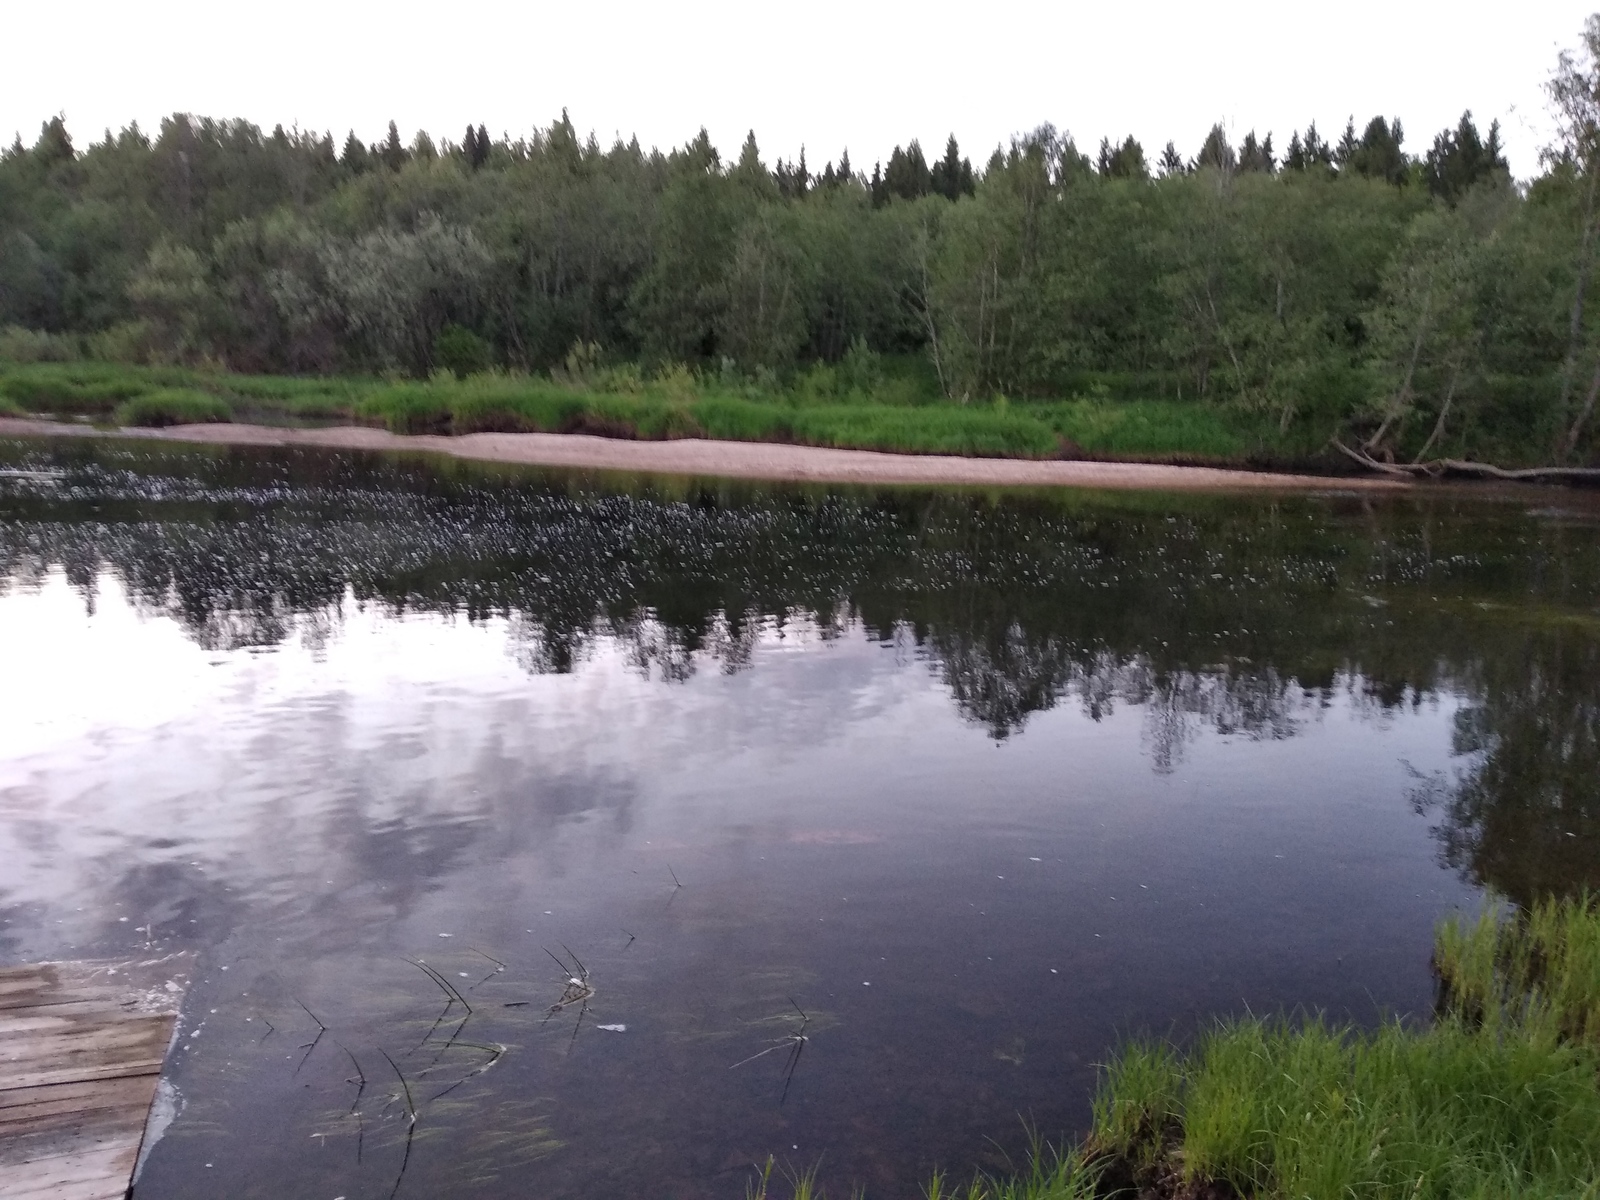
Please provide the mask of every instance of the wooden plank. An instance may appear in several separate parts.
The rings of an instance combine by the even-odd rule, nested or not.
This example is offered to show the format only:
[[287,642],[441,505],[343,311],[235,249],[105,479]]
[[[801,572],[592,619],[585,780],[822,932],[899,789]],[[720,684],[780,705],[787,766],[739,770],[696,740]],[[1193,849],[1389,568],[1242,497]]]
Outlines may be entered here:
[[0,969],[0,1010],[89,1001],[102,1003],[136,1012],[176,1013],[185,989],[192,956],[181,954],[121,962],[59,962]]
[[165,1054],[173,1035],[189,965],[189,956],[171,956],[126,962],[47,963],[0,969],[0,1200],[121,1200],[129,1187]]
[[135,1140],[118,1146],[89,1150],[77,1155],[53,1158],[7,1167],[0,1183],[0,1195],[9,1200],[120,1200],[126,1195],[138,1152],[138,1142]]

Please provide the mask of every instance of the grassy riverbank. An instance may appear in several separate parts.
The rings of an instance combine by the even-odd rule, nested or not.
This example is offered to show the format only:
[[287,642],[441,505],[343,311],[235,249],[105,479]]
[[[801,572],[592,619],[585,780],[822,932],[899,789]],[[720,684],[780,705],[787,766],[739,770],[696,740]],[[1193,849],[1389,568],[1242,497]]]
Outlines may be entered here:
[[[959,1186],[937,1179],[928,1189],[929,1200],[1080,1200],[1121,1195],[1146,1200],[1301,1199],[1418,1200],[1591,1198],[1600,1195],[1600,903],[1581,900],[1543,903],[1530,912],[1443,923],[1436,936],[1434,966],[1439,979],[1439,1012],[1426,1028],[1393,1021],[1372,1032],[1334,1026],[1319,1019],[1258,1018],[1221,1023],[1186,1054],[1156,1041],[1130,1044],[1108,1066],[1095,1105],[1093,1131],[1080,1149],[1061,1157],[1038,1156],[1030,1176],[1006,1182],[978,1181]],[[793,1191],[799,1200],[819,1200],[804,1181]]]
[[1043,459],[1080,457],[1247,466],[1339,466],[1307,431],[1281,435],[1270,422],[1200,403],[1082,397],[1053,402],[961,404],[930,398],[907,380],[889,380],[867,391],[830,376],[801,379],[786,387],[705,378],[680,368],[647,378],[630,368],[548,376],[485,374],[459,379],[443,374],[427,381],[257,376],[95,363],[0,364],[0,405],[9,410],[125,425],[162,425],[202,421],[249,421],[267,423],[364,423],[400,433],[580,432],[639,439],[698,437],[893,451]]

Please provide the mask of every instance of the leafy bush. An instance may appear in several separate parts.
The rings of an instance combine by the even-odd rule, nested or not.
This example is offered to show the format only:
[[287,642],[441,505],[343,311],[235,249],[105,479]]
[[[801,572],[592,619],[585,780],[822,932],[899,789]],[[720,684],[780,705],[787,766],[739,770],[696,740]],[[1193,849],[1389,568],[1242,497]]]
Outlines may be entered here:
[[226,401],[214,395],[193,389],[172,388],[153,391],[129,400],[116,409],[115,418],[118,424],[125,426],[166,426],[207,423],[225,423],[232,420],[232,409]]
[[71,361],[79,356],[75,339],[41,331],[36,331],[13,325],[0,328],[0,361],[18,363],[61,362]]
[[452,373],[458,380],[486,370],[493,364],[493,351],[488,342],[475,333],[458,324],[448,324],[435,337],[433,358],[435,365]]

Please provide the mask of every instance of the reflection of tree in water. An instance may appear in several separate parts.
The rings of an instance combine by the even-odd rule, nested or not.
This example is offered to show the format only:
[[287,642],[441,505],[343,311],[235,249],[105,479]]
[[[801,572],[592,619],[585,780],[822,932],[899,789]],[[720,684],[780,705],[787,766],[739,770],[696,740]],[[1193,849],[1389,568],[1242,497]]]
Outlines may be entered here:
[[1489,886],[1522,904],[1542,894],[1600,890],[1600,642],[1591,634],[1538,631],[1517,639],[1501,631],[1501,640],[1490,639],[1474,701],[1457,712],[1453,750],[1467,761],[1453,778],[1435,777],[1416,790],[1418,807],[1443,816],[1438,831],[1442,859],[1473,883]]
[[[203,645],[220,649],[328,637],[346,603],[507,620],[514,657],[530,672],[570,672],[600,639],[616,644],[635,668],[667,681],[687,679],[709,662],[726,672],[748,667],[763,630],[796,619],[831,637],[857,624],[874,637],[917,647],[965,715],[1003,739],[1037,713],[1071,700],[1097,719],[1119,703],[1141,706],[1154,766],[1170,771],[1197,729],[1277,739],[1346,686],[1362,712],[1383,716],[1445,690],[1470,696],[1460,742],[1472,765],[1444,800],[1441,835],[1449,862],[1513,894],[1600,877],[1596,861],[1596,595],[1600,593],[1600,542],[1593,527],[1546,521],[1508,505],[1456,512],[1450,498],[1371,504],[1345,500],[1008,498],[704,485],[640,484],[633,493],[588,489],[566,477],[323,453],[195,452],[63,445],[24,449],[29,465],[63,469],[61,482],[0,481],[0,572],[19,585],[59,568],[89,601],[101,571],[114,569],[137,605],[179,619]],[[1558,636],[1505,638],[1528,608],[1579,618]]]

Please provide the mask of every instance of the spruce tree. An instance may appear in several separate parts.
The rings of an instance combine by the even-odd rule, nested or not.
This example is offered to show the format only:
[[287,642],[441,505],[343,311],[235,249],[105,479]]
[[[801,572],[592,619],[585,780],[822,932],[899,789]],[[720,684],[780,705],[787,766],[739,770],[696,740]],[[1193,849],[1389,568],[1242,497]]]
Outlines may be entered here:
[[1173,141],[1169,140],[1166,144],[1158,164],[1158,174],[1163,178],[1179,175],[1186,173],[1186,166]]
[[1334,150],[1322,137],[1316,128],[1316,124],[1313,120],[1308,126],[1304,141],[1304,151],[1307,168],[1318,166],[1331,169],[1334,165]]
[[1246,136],[1239,150],[1238,159],[1239,170],[1246,172],[1274,173],[1278,167],[1273,154],[1271,133],[1267,134],[1264,140],[1258,141],[1255,133],[1252,129]]
[[1203,143],[1196,160],[1196,167],[1209,167],[1226,172],[1231,172],[1239,167],[1238,157],[1229,142],[1222,124],[1214,124]]
[[[1145,180],[1149,178],[1149,171],[1142,145],[1130,134],[1121,144],[1113,147],[1108,140],[1103,138],[1097,170],[1104,177]],[[1176,158],[1175,148],[1173,154]]]
[[[1340,166],[1367,177],[1381,179],[1396,185],[1406,182],[1410,175],[1410,160],[1402,151],[1403,131],[1399,118],[1387,121],[1380,116],[1374,116],[1364,131],[1361,140],[1346,153],[1341,141],[1341,153],[1346,154]],[[1347,129],[1347,138],[1352,130]]]
[[1298,131],[1292,133],[1290,144],[1283,162],[1284,170],[1304,171],[1309,167],[1308,159]]
[[1487,142],[1481,138],[1469,111],[1464,112],[1455,130],[1446,130],[1437,135],[1423,162],[1422,175],[1431,193],[1452,204],[1479,182],[1508,169],[1500,147],[1498,120],[1492,124]]
[[932,187],[932,177],[919,142],[913,139],[905,149],[897,146],[892,154],[884,175],[884,187],[890,195],[909,200],[930,194]]
[[390,119],[385,141],[378,155],[386,167],[392,171],[398,171],[406,161],[407,153],[400,139],[396,122]]
[[462,144],[462,153],[468,167],[475,168],[478,162],[477,139],[477,132],[470,123],[466,129]]
[[40,137],[34,148],[34,154],[42,162],[47,165],[73,160],[76,156],[71,137],[67,130],[63,115],[57,115],[42,124]]
[[477,131],[476,146],[476,153],[472,166],[476,169],[482,166],[488,159],[491,148],[491,143],[484,125],[480,124]]
[[1353,115],[1347,119],[1347,124],[1338,144],[1332,151],[1333,164],[1342,171],[1347,168],[1355,157],[1359,148],[1359,144],[1354,133]]
[[360,174],[366,171],[369,165],[369,155],[366,147],[352,130],[348,135],[339,160],[341,167],[350,174]]
[[765,173],[765,169],[761,161],[757,140],[752,128],[748,132],[735,168],[735,173],[746,176],[752,176]]
[[841,155],[838,168],[838,179],[840,183],[848,183],[853,181],[853,174],[850,163],[848,149],[846,148]]
[[952,132],[948,139],[944,157],[932,166],[930,174],[930,190],[953,201],[965,194],[971,194],[975,189],[970,161],[961,158],[956,138]]

